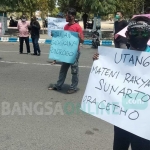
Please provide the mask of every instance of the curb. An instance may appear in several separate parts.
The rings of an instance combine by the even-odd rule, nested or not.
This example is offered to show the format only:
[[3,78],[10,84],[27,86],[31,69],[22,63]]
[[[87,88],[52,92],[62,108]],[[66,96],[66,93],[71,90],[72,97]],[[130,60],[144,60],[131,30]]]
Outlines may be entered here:
[[[0,42],[19,42],[19,38],[11,37],[0,37]],[[114,42],[111,40],[102,40],[100,43],[100,45],[105,46],[110,46],[114,45]],[[47,44],[51,44],[51,39],[39,39],[39,43]],[[84,40],[84,43],[82,44],[87,45],[92,45],[92,40]],[[29,42],[32,43],[32,39],[30,38],[29,37]]]

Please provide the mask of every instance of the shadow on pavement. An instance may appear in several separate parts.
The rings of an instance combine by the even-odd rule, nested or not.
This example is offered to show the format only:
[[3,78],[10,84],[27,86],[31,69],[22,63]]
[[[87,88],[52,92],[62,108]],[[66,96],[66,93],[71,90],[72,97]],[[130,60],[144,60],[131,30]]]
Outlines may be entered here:
[[51,64],[54,65],[56,64],[57,66],[57,64],[61,65],[62,63],[63,62],[58,62],[57,60],[55,64],[52,64],[54,62],[52,61],[48,61],[46,62]]
[[[54,91],[65,94],[67,94],[68,89],[69,91],[70,85],[66,84],[64,84],[61,90],[51,90]],[[51,84],[47,87],[49,88],[54,86],[54,84]],[[77,88],[77,92],[81,89]],[[51,91],[50,89],[49,91]],[[76,92],[75,91],[75,93],[76,93]]]

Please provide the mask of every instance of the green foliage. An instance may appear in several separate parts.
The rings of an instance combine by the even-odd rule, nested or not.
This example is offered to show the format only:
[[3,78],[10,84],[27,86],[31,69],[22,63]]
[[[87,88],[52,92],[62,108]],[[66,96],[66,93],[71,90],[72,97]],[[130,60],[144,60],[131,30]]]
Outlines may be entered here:
[[56,1],[57,0],[0,0],[1,4],[2,7],[0,9],[4,11],[10,11],[14,12],[12,11],[25,12],[30,12],[30,16],[31,15],[37,10],[40,10],[41,11],[45,14],[49,13],[47,12],[52,12],[55,7]]
[[58,5],[59,5],[61,10],[64,11],[66,11],[66,8],[71,7],[75,8],[78,12],[82,12],[93,13],[97,14],[104,15],[111,13],[115,11],[115,0],[58,0]]
[[55,16],[59,13],[59,9],[57,7],[54,9],[53,10],[51,13],[52,18],[53,17],[57,17]]
[[116,10],[120,10],[123,11],[125,16],[127,17],[131,16],[135,14],[140,14],[141,13],[143,8],[143,4],[144,0],[131,0],[133,1],[129,0],[124,1],[120,0],[116,0]]
[[[30,14],[31,14],[37,10],[41,10],[43,13],[43,15],[48,13],[49,11],[54,17],[59,11],[64,12],[66,12],[69,7],[72,7],[76,9],[78,13],[85,12],[89,13],[90,14],[98,14],[102,16],[106,16],[109,14],[115,14],[116,11],[119,10],[124,12],[126,18],[127,17],[131,16],[134,14],[138,14],[142,12],[144,6],[145,8],[149,6],[150,8],[150,0],[58,0],[59,9],[54,7],[56,6],[55,5],[57,0],[0,0],[1,6],[0,5],[0,10],[11,11],[30,12]],[[78,15],[78,19],[80,16],[81,15]]]

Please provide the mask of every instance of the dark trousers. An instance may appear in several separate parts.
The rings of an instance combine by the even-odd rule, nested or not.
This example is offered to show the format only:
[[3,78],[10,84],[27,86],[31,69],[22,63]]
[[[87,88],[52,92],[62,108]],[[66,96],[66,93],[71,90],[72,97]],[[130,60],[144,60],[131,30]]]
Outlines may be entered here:
[[40,55],[41,50],[40,52],[39,42],[38,44],[39,38],[40,37],[33,37],[32,40],[34,50],[34,54],[35,54],[39,53]]
[[128,43],[126,45],[128,50],[130,48],[130,44]]
[[122,129],[115,126],[114,129],[114,143],[113,150],[128,150],[131,143],[131,146],[132,150],[150,150],[150,141],[142,138],[133,134]]
[[27,53],[30,53],[30,48],[29,41],[29,37],[19,37],[20,45],[20,53],[23,53],[23,44],[25,40],[27,51]]
[[115,47],[116,48],[128,49],[127,48],[127,47],[125,43],[117,42],[119,41],[114,41]]
[[86,29],[87,23],[87,21],[85,20],[83,20],[84,29]]
[[73,90],[77,90],[77,87],[79,79],[79,70],[78,63],[79,63],[78,61],[80,56],[80,52],[78,52],[76,58],[75,62],[73,63],[75,64],[64,63],[64,62],[62,63],[59,75],[59,78],[56,85],[55,86],[56,88],[60,90],[62,87],[65,81],[69,67],[71,66],[72,82],[72,83],[69,89]]

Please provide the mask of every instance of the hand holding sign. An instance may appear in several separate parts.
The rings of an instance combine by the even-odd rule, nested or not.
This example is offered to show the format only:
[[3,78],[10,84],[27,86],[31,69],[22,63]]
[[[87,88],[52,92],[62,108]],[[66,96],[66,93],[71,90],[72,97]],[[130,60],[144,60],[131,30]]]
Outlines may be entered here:
[[50,59],[57,60],[63,62],[69,63],[72,64],[74,63],[76,58],[79,45],[79,39],[78,34],[77,32],[73,32],[61,30],[53,30],[52,33],[53,34],[51,46],[49,56]]
[[95,60],[99,59],[99,54],[97,53],[96,52],[93,56],[93,60]]

